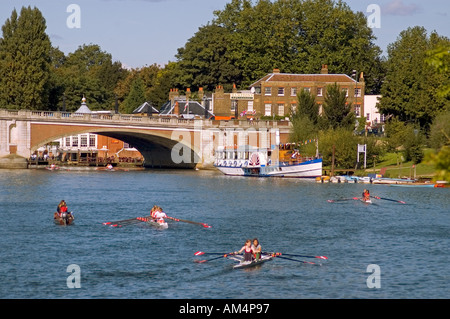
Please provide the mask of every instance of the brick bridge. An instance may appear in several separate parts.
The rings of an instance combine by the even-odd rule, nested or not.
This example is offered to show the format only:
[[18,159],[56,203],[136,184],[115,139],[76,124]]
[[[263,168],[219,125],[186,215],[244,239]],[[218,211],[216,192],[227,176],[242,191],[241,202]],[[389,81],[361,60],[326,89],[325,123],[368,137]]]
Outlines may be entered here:
[[140,151],[144,158],[144,166],[149,167],[174,168],[209,168],[213,166],[215,149],[220,146],[238,146],[247,144],[260,147],[269,147],[277,142],[285,144],[288,140],[291,124],[287,121],[241,121],[237,120],[221,121],[198,119],[182,119],[174,117],[155,117],[135,116],[119,114],[87,114],[45,111],[31,111],[21,110],[17,111],[0,109],[0,166],[5,168],[12,167],[9,162],[26,159],[41,146],[63,137],[86,133],[94,133],[118,139],[128,143]]

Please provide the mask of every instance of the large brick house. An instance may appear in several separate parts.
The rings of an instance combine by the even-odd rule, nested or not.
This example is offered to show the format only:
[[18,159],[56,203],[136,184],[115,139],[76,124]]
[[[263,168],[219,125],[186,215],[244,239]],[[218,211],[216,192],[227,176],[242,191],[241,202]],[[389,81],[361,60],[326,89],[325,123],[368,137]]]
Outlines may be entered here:
[[[248,90],[237,90],[234,85],[232,92],[225,92],[223,86],[218,85],[213,93],[206,99],[201,87],[198,93],[199,100],[202,105],[206,102],[210,105],[205,108],[214,115],[215,119],[219,119],[245,118],[267,116],[271,117],[276,116],[288,117],[296,107],[298,102],[297,94],[303,89],[308,90],[316,96],[316,100],[319,105],[323,105],[326,93],[327,86],[337,83],[341,89],[346,91],[349,103],[352,103],[352,107],[357,117],[364,116],[364,95],[365,85],[363,73],[360,74],[358,81],[345,74],[329,74],[327,65],[323,65],[320,74],[294,74],[282,73],[277,69],[251,84]],[[178,99],[181,106],[188,99],[191,93],[189,88],[186,96],[179,95],[178,90],[173,88],[170,93],[169,98],[172,102]],[[319,113],[323,109],[319,107]]]
[[362,72],[358,81],[345,74],[329,74],[327,65],[323,65],[320,74],[294,74],[282,73],[277,69],[258,80],[250,85],[250,90],[246,91],[227,93],[223,92],[223,88],[218,87],[214,94],[214,106],[213,113],[217,116],[238,116],[246,114],[253,114],[257,116],[289,116],[292,110],[296,108],[298,102],[297,93],[304,89],[310,91],[316,96],[316,100],[319,105],[322,105],[326,94],[327,86],[337,83],[341,89],[346,91],[348,98],[348,102],[352,103],[353,109],[358,118],[364,114],[364,93],[365,85]]

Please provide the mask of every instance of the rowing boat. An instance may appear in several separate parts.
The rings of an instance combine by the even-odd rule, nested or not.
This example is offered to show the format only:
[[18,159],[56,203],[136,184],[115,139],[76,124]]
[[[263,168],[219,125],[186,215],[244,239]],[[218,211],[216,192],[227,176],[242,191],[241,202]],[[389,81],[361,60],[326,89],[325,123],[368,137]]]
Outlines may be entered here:
[[361,199],[362,202],[367,204],[371,204],[372,203],[371,199]]
[[148,219],[150,220],[147,220],[147,223],[152,226],[161,229],[167,229],[168,227],[168,223],[163,219],[156,220],[152,219]]
[[61,217],[58,213],[54,213],[54,223],[58,225],[69,225],[73,224],[74,220],[74,217],[72,213],[68,214],[69,213],[62,213]]
[[241,259],[234,258],[232,259],[239,260],[239,263],[233,266],[234,269],[241,269],[254,267],[268,261],[272,260],[273,257],[268,255],[262,255],[261,258],[257,259],[253,259],[252,261],[244,261]]
[[168,223],[163,219],[162,218],[157,220],[150,217],[138,217],[137,220],[146,222],[148,224],[154,227],[161,229],[167,229],[168,227]]

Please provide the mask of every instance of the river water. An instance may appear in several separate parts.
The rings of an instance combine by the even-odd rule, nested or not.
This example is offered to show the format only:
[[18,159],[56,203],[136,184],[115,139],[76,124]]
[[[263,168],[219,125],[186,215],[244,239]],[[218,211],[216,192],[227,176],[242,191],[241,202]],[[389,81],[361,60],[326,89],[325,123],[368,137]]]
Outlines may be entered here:
[[[195,299],[282,299],[401,298],[449,298],[449,279],[450,189],[393,187],[384,185],[344,184],[317,184],[312,180],[227,177],[215,171],[174,170],[114,171],[74,170],[0,170],[0,298],[43,299],[104,298]],[[195,259],[208,259],[216,256],[194,256],[195,251],[214,252],[229,252],[241,249],[246,238],[258,237],[264,251],[309,255],[326,255],[328,260],[296,258],[300,260],[315,261],[314,265],[276,258],[255,269],[234,271],[232,260],[224,258],[197,264]],[[116,228],[105,226],[103,222],[146,216],[154,204],[161,206],[169,216],[211,224],[212,229],[181,222],[171,222],[168,229],[160,230],[144,224]],[[60,199],[65,199],[76,218],[74,226],[58,226],[53,223],[52,216]],[[330,203],[326,200],[360,196],[366,186],[373,195],[405,201],[405,205],[385,200],[376,200],[370,205],[353,200]],[[70,283],[80,283],[80,288],[70,288]],[[76,264],[79,272],[67,268]]]

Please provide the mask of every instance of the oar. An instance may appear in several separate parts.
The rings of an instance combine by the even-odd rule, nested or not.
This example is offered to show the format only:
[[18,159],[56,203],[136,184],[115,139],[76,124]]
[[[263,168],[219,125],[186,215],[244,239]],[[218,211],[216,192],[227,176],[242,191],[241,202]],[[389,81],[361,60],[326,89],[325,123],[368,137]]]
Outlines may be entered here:
[[301,263],[314,264],[315,264],[314,262],[304,261],[293,259],[291,258],[278,255],[279,256],[275,256],[275,257],[284,259],[293,261]]
[[208,252],[196,251],[198,252],[194,253],[195,256],[204,255],[204,254],[211,255],[225,255],[229,253],[212,252]]
[[281,253],[278,252],[274,253],[264,253],[262,254],[267,254],[279,256],[282,255],[296,257],[311,258],[315,258],[327,260],[329,258],[326,256],[319,256],[303,255],[295,254]]
[[353,200],[357,200],[361,199],[357,197],[354,197],[350,198],[339,199],[333,200],[328,200],[326,201],[332,203],[335,202],[344,201]]
[[112,227],[120,227],[135,224],[146,221],[146,219],[150,218],[150,216],[146,217],[137,217],[130,219],[121,220],[117,221],[107,222],[103,223],[103,225],[108,225]]
[[406,202],[399,200],[392,199],[379,197],[377,196],[371,196],[372,198],[384,200],[396,202],[403,204],[406,204]]
[[175,221],[183,222],[193,224],[200,225],[206,228],[210,228],[213,227],[205,223],[198,222],[187,220],[176,218],[168,216],[167,217],[167,218]]
[[[220,256],[205,260],[194,260],[194,262],[199,263],[204,263],[210,261],[217,260],[215,259],[225,258],[229,256],[230,255],[234,255],[234,253],[224,253],[226,254],[221,254]],[[197,254],[198,252],[193,255],[200,255],[202,254]]]

